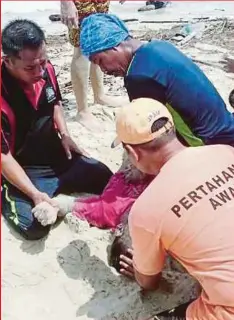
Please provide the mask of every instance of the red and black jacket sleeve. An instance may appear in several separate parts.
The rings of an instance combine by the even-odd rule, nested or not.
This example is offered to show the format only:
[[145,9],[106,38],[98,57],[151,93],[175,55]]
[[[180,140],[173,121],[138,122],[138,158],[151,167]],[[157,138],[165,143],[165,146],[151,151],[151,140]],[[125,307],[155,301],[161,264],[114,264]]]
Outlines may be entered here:
[[[8,154],[10,150],[11,136],[11,130],[9,121],[7,116],[2,110],[1,115],[1,153],[6,154]],[[2,103],[4,103],[3,100],[2,98]]]

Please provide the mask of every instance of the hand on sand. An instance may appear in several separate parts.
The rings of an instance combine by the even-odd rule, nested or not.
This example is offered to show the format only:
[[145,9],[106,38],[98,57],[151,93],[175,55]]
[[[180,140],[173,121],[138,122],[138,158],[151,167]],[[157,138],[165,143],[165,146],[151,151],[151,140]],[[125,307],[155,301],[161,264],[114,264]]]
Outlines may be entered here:
[[120,273],[132,279],[135,279],[133,263],[133,251],[130,249],[128,249],[126,255],[120,255],[120,264],[122,268],[120,269]]
[[82,148],[77,146],[77,145],[69,135],[63,135],[62,138],[62,144],[68,158],[69,159],[73,158],[72,157],[72,151],[85,156],[88,157],[89,157],[88,153]]
[[234,73],[234,59],[233,59],[226,57],[225,57],[223,61],[221,61],[224,66],[224,70],[229,73]]
[[51,225],[55,223],[57,219],[59,210],[59,208],[51,205],[47,202],[43,201],[45,202],[41,202],[35,206],[32,210],[32,212],[36,219],[44,226]]

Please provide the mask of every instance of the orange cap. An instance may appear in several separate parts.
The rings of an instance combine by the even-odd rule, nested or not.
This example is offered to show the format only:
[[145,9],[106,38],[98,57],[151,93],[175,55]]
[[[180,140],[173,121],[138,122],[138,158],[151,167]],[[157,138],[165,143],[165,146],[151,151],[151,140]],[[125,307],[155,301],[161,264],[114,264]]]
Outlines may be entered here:
[[[116,125],[117,137],[111,145],[112,149],[121,143],[136,145],[149,142],[159,137],[166,132],[174,127],[173,119],[170,113],[166,107],[162,104],[156,100],[151,99],[147,98],[139,98],[126,105],[121,107],[116,117]],[[156,131],[153,130],[153,125],[156,120],[162,119],[166,118],[168,121],[163,127]]]

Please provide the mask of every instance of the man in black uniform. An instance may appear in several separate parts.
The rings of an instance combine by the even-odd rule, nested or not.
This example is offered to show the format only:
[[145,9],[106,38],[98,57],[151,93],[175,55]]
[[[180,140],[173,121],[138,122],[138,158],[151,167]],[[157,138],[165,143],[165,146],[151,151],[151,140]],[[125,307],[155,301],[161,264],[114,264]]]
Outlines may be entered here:
[[2,77],[2,112],[1,119],[2,129],[1,133],[2,178],[2,213],[10,224],[25,238],[31,240],[39,239],[47,235],[49,231],[49,226],[43,226],[36,220],[31,211],[34,206],[43,201],[56,205],[51,198],[58,193],[84,192],[101,194],[113,173],[105,165],[94,159],[85,156],[83,152],[75,143],[70,136],[63,116],[60,92],[53,66],[47,61],[46,54],[45,36],[41,28],[31,21],[27,20],[16,20],[9,23],[2,31],[2,48],[4,55],[1,67]]

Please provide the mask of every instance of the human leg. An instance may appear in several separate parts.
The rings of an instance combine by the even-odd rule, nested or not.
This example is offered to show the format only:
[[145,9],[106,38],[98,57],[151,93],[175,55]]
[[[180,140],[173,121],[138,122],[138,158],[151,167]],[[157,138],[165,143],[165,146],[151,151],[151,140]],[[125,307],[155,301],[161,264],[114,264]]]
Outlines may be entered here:
[[90,63],[87,58],[82,55],[81,54],[79,47],[75,47],[71,65],[71,78],[73,89],[75,95],[77,107],[77,121],[85,126],[90,129],[99,129],[100,127],[97,120],[93,114],[89,111],[88,104],[88,98],[87,100],[88,92],[88,83],[90,71]]
[[59,174],[56,186],[53,193],[55,203],[57,203],[57,208],[53,207],[47,203],[43,202],[37,205],[33,210],[34,216],[44,225],[53,224],[56,220],[57,216],[65,216],[70,211],[71,211],[76,200],[76,197],[68,197],[62,194],[78,193],[101,194],[110,180],[112,173],[109,168],[102,163],[94,159],[91,159],[77,154],[73,154],[72,160],[69,161],[69,165],[64,164],[63,168],[67,168]]
[[103,73],[98,65],[96,65],[93,63],[91,63],[90,72],[90,78],[94,96],[94,103],[114,107],[118,107],[128,102],[128,98],[116,97],[112,97],[109,95],[105,94],[104,87],[103,79],[104,77]]
[[[3,181],[1,194],[2,200],[2,213],[5,218],[13,229],[20,234],[27,240],[37,240],[42,238],[49,234],[50,226],[42,226],[34,217],[32,213],[32,209],[34,205],[31,199],[24,194],[12,185],[6,181]],[[55,176],[42,171],[38,169],[31,169],[26,172],[36,187],[42,192],[47,193],[51,198],[58,187],[58,180]]]
[[92,158],[86,158],[88,157],[73,154],[73,159],[71,160],[71,164],[68,170],[62,174],[59,178],[59,185],[58,192],[61,193],[67,193],[67,194],[75,192],[80,193],[101,194],[108,182],[112,175],[111,170],[105,165],[101,162]]
[[90,67],[90,63],[87,58],[82,55],[80,51],[79,47],[74,47],[74,52],[71,64],[71,79],[77,105],[77,109],[78,113],[82,112],[87,111],[88,107],[87,99],[88,89],[88,80]]

